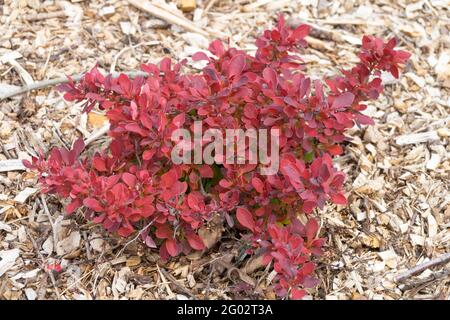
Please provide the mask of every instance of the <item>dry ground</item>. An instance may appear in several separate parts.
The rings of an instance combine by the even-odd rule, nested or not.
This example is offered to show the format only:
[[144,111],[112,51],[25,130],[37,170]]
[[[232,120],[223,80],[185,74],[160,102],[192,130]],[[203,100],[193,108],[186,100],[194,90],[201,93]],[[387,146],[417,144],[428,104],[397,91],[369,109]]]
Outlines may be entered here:
[[[301,0],[296,1],[198,0],[195,11],[184,13],[177,11],[175,3],[168,3],[172,16],[191,21],[184,26],[170,24],[123,1],[70,1],[0,0],[0,95],[22,85],[88,70],[97,63],[105,71],[137,70],[141,62],[156,61],[165,56],[182,59],[207,46],[208,40],[217,35],[230,38],[232,44],[251,51],[255,35],[273,24],[278,13],[283,12],[294,20],[308,22],[313,26],[311,45],[304,56],[313,75],[335,72],[337,67],[348,67],[356,60],[357,46],[363,34],[398,38],[400,47],[414,53],[399,82],[386,77],[389,84],[382,98],[366,111],[376,119],[376,126],[351,130],[353,142],[347,145],[345,155],[337,161],[348,176],[346,187],[350,201],[349,207],[329,206],[317,214],[321,219],[323,232],[328,238],[327,254],[319,262],[318,275],[322,283],[309,297],[316,299],[450,299],[450,266],[440,265],[397,283],[394,277],[417,264],[450,252],[449,137],[450,45],[448,0],[397,1],[347,1]],[[157,253],[147,250],[135,241],[124,247],[126,240],[119,239],[84,221],[81,216],[63,217],[61,203],[54,197],[41,198],[37,191],[35,175],[6,165],[4,160],[26,158],[31,151],[69,144],[78,136],[88,137],[103,124],[102,114],[81,115],[79,107],[65,103],[56,91],[46,88],[0,102],[0,282],[0,299],[92,299],[275,298],[267,288],[272,274],[268,269],[246,274],[239,244],[232,234],[225,232],[221,242],[205,254],[182,257],[164,264],[159,261]],[[62,272],[48,271],[54,263],[62,265]],[[138,3],[153,2],[164,8],[160,1],[142,0]]]

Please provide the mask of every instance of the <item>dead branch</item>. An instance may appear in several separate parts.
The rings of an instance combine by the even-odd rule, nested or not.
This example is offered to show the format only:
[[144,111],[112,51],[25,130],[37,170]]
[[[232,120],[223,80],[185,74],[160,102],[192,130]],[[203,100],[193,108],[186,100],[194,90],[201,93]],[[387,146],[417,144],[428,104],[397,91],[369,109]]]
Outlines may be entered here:
[[[5,95],[0,95],[0,101],[10,98],[14,96],[29,92],[29,91],[36,90],[60,84],[69,82],[69,77],[59,77],[61,78],[50,79],[32,83],[33,84],[23,86],[23,87],[13,90],[4,94]],[[128,72],[122,72],[132,78],[134,77],[141,76],[145,77],[148,75],[141,71],[132,71]],[[84,74],[77,74],[70,77],[75,81],[79,81],[82,78]],[[113,77],[117,77],[120,73],[112,73]]]
[[450,262],[450,253],[446,253],[444,254],[439,256],[431,260],[424,263],[418,265],[413,268],[402,273],[398,275],[395,279],[397,283],[402,282],[414,275],[419,273],[427,269],[432,267]]
[[167,271],[163,268],[159,268],[159,269],[161,272],[178,290],[187,295],[193,299],[196,300],[196,296],[189,290],[185,287],[180,284],[178,280]]
[[155,5],[149,1],[135,0],[128,0],[128,3],[137,8],[150,14],[171,24],[177,25],[189,31],[197,33],[207,37],[211,34],[222,37],[224,35],[220,32],[211,30],[208,32],[198,27],[191,21],[185,18],[161,8],[161,7]]

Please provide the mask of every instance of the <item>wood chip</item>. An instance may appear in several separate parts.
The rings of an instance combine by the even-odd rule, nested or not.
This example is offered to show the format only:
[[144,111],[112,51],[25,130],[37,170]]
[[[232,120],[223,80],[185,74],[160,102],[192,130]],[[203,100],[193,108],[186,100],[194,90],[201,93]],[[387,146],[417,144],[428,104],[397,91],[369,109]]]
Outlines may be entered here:
[[130,4],[138,8],[155,16],[156,17],[166,21],[169,23],[177,25],[189,31],[198,33],[205,36],[209,36],[210,32],[205,31],[205,30],[198,27],[193,23],[186,18],[182,18],[172,13],[162,9],[156,6],[147,0],[127,0]]
[[18,194],[16,196],[14,199],[14,201],[22,204],[32,195],[36,193],[38,190],[38,189],[27,187]]
[[23,164],[21,159],[12,159],[8,160],[1,160],[0,163],[0,172],[17,171],[21,171],[26,170],[25,166]]
[[196,7],[196,0],[181,0],[180,6],[183,12],[189,12],[193,11]]
[[430,131],[428,132],[418,133],[403,135],[396,138],[396,143],[401,146],[406,145],[420,143],[429,142],[439,140],[439,137],[436,131]]
[[10,249],[12,250],[0,251],[0,277],[5,273],[12,267],[13,267],[17,258],[19,257],[20,251],[19,249]]

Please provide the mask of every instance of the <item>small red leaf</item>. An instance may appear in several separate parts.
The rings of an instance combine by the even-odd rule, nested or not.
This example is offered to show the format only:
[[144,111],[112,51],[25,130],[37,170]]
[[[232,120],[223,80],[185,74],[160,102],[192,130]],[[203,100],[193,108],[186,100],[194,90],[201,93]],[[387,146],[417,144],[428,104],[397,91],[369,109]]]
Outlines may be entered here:
[[346,205],[347,203],[346,197],[341,193],[339,193],[331,195],[331,199],[333,203],[340,205]]
[[80,199],[73,199],[70,204],[69,203],[66,207],[66,213],[70,214],[72,213],[82,205],[82,203]]
[[177,242],[173,239],[168,239],[165,241],[165,245],[168,253],[173,257],[177,256],[178,252],[178,247]]
[[22,164],[27,168],[33,169],[31,168],[33,168],[33,166],[29,160],[22,160]]
[[210,60],[208,56],[203,52],[198,52],[193,55],[192,56],[192,60],[194,61],[205,60],[209,61]]
[[53,271],[58,273],[62,271],[62,266],[58,263],[53,263],[51,264],[47,264],[46,269],[49,271]]
[[335,98],[332,104],[332,108],[335,109],[339,109],[350,106],[354,100],[354,95],[350,92],[345,92],[339,96]]
[[252,231],[254,231],[255,227],[255,222],[251,213],[249,210],[243,207],[239,207],[238,209],[237,207],[236,215],[237,219],[241,225],[251,230]]
[[201,193],[197,191],[194,191],[189,194],[187,198],[187,202],[190,208],[194,210],[199,210],[204,206],[204,202],[203,197]]
[[127,172],[126,172],[122,174],[122,181],[124,181],[130,188],[134,188],[136,184],[136,177],[133,175]]
[[330,154],[334,155],[338,155],[342,154],[343,150],[341,146],[339,145],[332,145],[327,148],[328,152],[330,152]]
[[155,248],[157,247],[155,242],[154,242],[153,238],[147,235],[145,239],[145,244],[150,248]]
[[101,172],[106,172],[107,170],[105,162],[105,160],[98,156],[94,157],[94,158],[92,163],[95,169]]
[[184,124],[185,120],[185,113],[181,113],[179,114],[173,118],[172,122],[175,126],[179,128],[180,127]]
[[83,204],[87,207],[97,212],[102,212],[104,209],[98,200],[97,200],[93,198],[86,198],[85,200],[84,198]]
[[213,178],[214,174],[212,167],[208,165],[203,165],[199,168],[199,172],[202,178]]
[[155,155],[156,151],[155,149],[151,149],[144,151],[143,156],[142,154],[143,160],[149,160]]
[[306,295],[306,291],[301,289],[292,288],[291,291],[291,298],[295,300],[301,300]]
[[356,117],[356,121],[361,124],[366,125],[374,125],[374,123],[373,119],[365,115],[361,114],[357,114]]
[[190,233],[186,235],[186,238],[189,244],[193,249],[198,250],[202,250],[206,247],[205,246],[202,240],[197,234],[193,233]]
[[244,69],[245,65],[245,56],[242,54],[238,54],[231,59],[229,67],[229,77],[233,77],[233,76],[241,74]]
[[311,28],[309,25],[303,24],[301,25],[299,25],[293,32],[292,37],[293,37],[295,41],[297,41],[306,37],[309,33]]
[[311,242],[316,237],[319,227],[319,226],[316,219],[310,218],[312,219],[309,219],[305,226],[306,231],[306,235],[308,242]]
[[253,186],[258,193],[263,193],[264,191],[264,183],[259,178],[255,177],[253,178],[252,178],[251,182]]
[[123,227],[123,226],[119,228],[117,232],[121,237],[127,237],[131,234],[134,232],[132,231],[134,231],[132,227]]
[[74,143],[72,149],[74,152],[74,156],[77,157],[83,150],[85,146],[84,142],[82,138],[78,138]]

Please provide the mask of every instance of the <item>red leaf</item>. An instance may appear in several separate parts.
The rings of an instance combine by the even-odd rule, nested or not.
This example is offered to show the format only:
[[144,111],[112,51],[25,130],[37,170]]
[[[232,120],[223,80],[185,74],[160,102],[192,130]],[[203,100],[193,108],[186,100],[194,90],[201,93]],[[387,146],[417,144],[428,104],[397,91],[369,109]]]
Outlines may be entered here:
[[133,132],[142,136],[146,136],[146,131],[139,126],[139,124],[135,123],[129,123],[131,124],[127,124],[125,127],[126,130]]
[[30,169],[34,169],[34,167],[32,163],[28,160],[22,160],[22,163],[25,167]]
[[253,178],[252,178],[251,182],[253,186],[258,193],[263,193],[264,191],[264,183],[259,178],[255,177]]
[[200,176],[203,178],[212,178],[214,177],[214,173],[212,167],[208,165],[202,165],[199,169]]
[[131,234],[133,233],[134,229],[132,227],[128,226],[125,227],[123,226],[119,228],[117,232],[118,234],[119,235],[123,237],[127,237]]
[[394,78],[398,79],[399,77],[399,71],[397,67],[395,66],[391,66],[390,71],[390,72],[394,77]]
[[178,180],[178,176],[175,170],[169,170],[169,171],[162,175],[161,178],[161,186],[164,188],[170,188],[172,185],[173,187],[174,182]]
[[254,231],[256,224],[255,226],[255,222],[251,213],[249,210],[243,207],[239,207],[238,209],[237,207],[236,215],[237,219],[241,225],[247,228],[252,231]]
[[144,160],[150,160],[155,154],[157,150],[153,149],[149,149],[149,150],[144,151],[143,156],[142,155],[143,159]]
[[228,74],[230,78],[236,75],[237,75],[241,74],[244,69],[245,65],[245,56],[242,54],[238,54],[231,59],[229,66]]
[[131,91],[131,82],[127,75],[123,74],[120,74],[118,78],[118,81],[122,90],[125,93],[123,94],[129,95]]
[[300,25],[294,30],[292,34],[292,38],[296,41],[297,41],[306,37],[309,33],[311,28],[309,25],[303,24],[301,25]]
[[62,271],[62,266],[58,263],[55,263],[51,264],[47,264],[46,269],[49,271],[53,271],[58,272],[58,273]]
[[311,242],[316,237],[319,227],[318,223],[317,223],[316,219],[310,218],[312,219],[309,219],[305,226],[306,231],[306,235],[308,242]]
[[208,48],[214,55],[218,57],[222,57],[225,51],[224,47],[221,41],[217,39],[210,43],[209,47]]
[[315,264],[311,262],[307,262],[309,263],[306,263],[302,266],[301,271],[303,275],[309,275],[313,272],[315,268]]
[[95,156],[93,160],[93,163],[92,163],[95,169],[101,172],[106,172],[107,170],[105,162],[106,161],[99,156]]
[[306,213],[311,213],[313,210],[317,205],[318,204],[314,201],[305,201],[303,205],[303,212]]
[[173,257],[177,256],[178,254],[178,247],[177,243],[174,239],[170,238],[172,239],[168,239],[165,241],[165,245],[168,253]]
[[344,92],[344,93],[334,99],[332,106],[333,109],[339,109],[350,106],[354,100],[354,95],[350,92]]
[[346,197],[341,193],[339,193],[331,195],[331,199],[333,203],[340,205],[346,205],[347,203]]
[[210,61],[209,57],[203,52],[198,52],[193,55],[192,56],[192,60],[194,61],[205,60]]
[[301,289],[292,288],[291,291],[291,298],[295,300],[301,300],[306,295],[306,291]]
[[184,124],[185,120],[185,113],[181,113],[179,114],[173,118],[172,122],[175,126],[179,128],[180,127]]
[[303,189],[303,184],[301,181],[301,173],[300,169],[297,165],[297,164],[285,158],[281,160],[280,165],[280,169],[282,174],[288,178],[293,187],[297,190]]
[[169,226],[170,225],[164,224],[157,226],[157,228],[155,234],[156,237],[160,239],[166,239],[172,237],[173,237],[173,232]]
[[76,140],[73,145],[72,150],[74,152],[74,156],[75,158],[79,156],[83,150],[85,146],[84,142],[82,138],[80,138]]
[[186,238],[189,244],[193,249],[198,250],[202,250],[206,247],[205,246],[202,240],[197,234],[193,233],[190,233],[186,235]]
[[266,82],[270,84],[271,84],[272,88],[276,86],[278,82],[277,77],[277,73],[272,68],[268,67],[263,70],[263,77]]
[[357,122],[364,125],[373,125],[375,124],[372,118],[369,117],[361,114],[357,114],[356,117]]
[[133,175],[127,172],[126,172],[122,174],[122,181],[124,181],[130,188],[134,188],[136,184],[136,177]]
[[70,204],[69,203],[66,207],[66,212],[67,214],[71,214],[72,213],[82,205],[82,203],[80,199],[73,199]]
[[153,238],[147,235],[145,238],[145,244],[150,248],[155,248],[157,247],[155,242],[154,242]]
[[342,154],[343,150],[341,146],[339,145],[332,145],[327,148],[328,152],[330,152],[330,154],[334,155],[338,155]]
[[204,201],[203,197],[201,193],[197,191],[194,191],[189,194],[187,198],[187,202],[190,208],[194,210],[201,210],[201,206],[202,208],[204,205]]
[[83,204],[87,207],[97,212],[102,212],[104,209],[98,200],[97,200],[93,198],[86,198],[85,200],[84,198]]
[[165,72],[166,73],[170,71],[171,67],[171,59],[167,57],[164,57],[160,62],[160,67],[161,71]]

